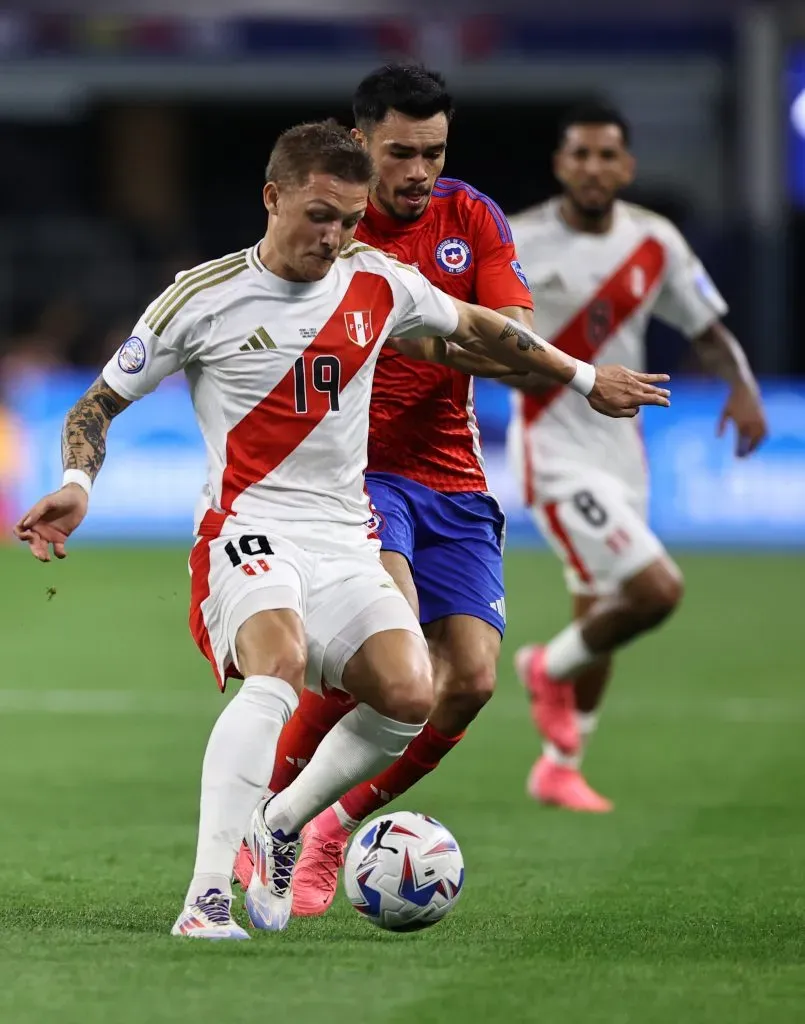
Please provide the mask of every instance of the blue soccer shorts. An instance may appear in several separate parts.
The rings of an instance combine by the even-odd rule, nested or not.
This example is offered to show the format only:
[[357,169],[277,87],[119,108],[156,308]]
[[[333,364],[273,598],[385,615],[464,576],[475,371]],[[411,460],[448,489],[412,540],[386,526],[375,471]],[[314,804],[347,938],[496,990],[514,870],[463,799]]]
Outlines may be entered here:
[[368,473],[366,477],[367,488],[379,521],[378,534],[383,550],[399,552],[405,556],[411,566],[420,604],[420,620],[423,625],[451,615],[470,615],[489,623],[503,635],[505,628],[505,609],[502,556],[505,532],[505,517],[496,499],[485,492],[442,493],[396,474]]

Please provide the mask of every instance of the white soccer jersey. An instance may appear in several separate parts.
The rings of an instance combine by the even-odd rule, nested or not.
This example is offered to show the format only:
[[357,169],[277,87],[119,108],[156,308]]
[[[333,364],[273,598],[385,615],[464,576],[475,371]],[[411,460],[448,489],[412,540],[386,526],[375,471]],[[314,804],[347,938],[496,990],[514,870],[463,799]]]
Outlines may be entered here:
[[206,512],[234,515],[243,526],[278,523],[295,536],[304,535],[307,547],[323,546],[337,535],[349,536],[371,518],[364,487],[370,398],[374,365],[383,342],[390,336],[451,335],[459,317],[452,301],[418,273],[368,246],[355,243],[342,253],[324,279],[313,283],[293,283],[277,277],[260,263],[257,246],[178,274],[176,282],[151,304],[129,338],[102,371],[105,381],[123,397],[135,401],[153,390],[163,378],[183,368],[189,381],[194,408],[207,449],[208,478],[196,515],[196,531]]
[[[727,306],[704,268],[675,227],[667,219],[632,204],[616,202],[612,229],[602,236],[571,230],[561,216],[558,198],[511,218],[511,225],[518,256],[533,292],[535,330],[555,345],[578,358],[595,362],[618,363],[637,370],[645,366],[645,333],[651,316],[655,316],[693,338],[726,312]],[[593,411],[583,397],[564,387],[535,398],[516,393],[509,439],[510,456],[523,481],[527,502],[550,500],[568,475],[602,471],[614,475],[639,494],[644,491],[646,470],[638,419],[610,419]]]

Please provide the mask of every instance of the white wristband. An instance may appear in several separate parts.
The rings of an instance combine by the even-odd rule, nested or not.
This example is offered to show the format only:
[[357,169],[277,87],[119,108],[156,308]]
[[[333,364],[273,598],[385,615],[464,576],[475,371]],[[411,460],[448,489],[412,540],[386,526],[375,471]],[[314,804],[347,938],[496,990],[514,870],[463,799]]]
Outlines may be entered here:
[[64,472],[62,486],[65,486],[72,483],[79,485],[86,492],[88,497],[90,496],[92,487],[92,481],[90,477],[86,472],[76,469],[69,469]]
[[589,395],[595,385],[596,377],[596,369],[594,365],[577,359],[576,371],[574,375],[568,383],[568,387],[584,396]]

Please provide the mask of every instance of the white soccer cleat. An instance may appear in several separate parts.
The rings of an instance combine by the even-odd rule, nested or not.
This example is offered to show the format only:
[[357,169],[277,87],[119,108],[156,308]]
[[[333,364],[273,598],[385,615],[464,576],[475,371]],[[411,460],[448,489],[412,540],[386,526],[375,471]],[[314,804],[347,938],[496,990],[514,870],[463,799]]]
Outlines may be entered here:
[[246,908],[253,926],[260,929],[278,931],[286,928],[291,915],[292,905],[292,878],[299,838],[297,834],[286,835],[280,831],[272,832],[265,823],[264,812],[268,800],[260,804],[253,814],[248,842],[254,859],[254,870],[245,898]]
[[170,935],[212,940],[249,940],[249,934],[235,922],[231,915],[232,898],[217,889],[211,889],[192,904],[185,906],[171,931]]

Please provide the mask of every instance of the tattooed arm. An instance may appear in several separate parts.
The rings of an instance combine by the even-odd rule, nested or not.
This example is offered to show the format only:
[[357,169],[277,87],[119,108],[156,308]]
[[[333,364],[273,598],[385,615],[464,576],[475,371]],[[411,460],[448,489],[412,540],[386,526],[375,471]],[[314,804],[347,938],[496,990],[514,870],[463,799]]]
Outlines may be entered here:
[[[67,539],[83,520],[88,509],[88,490],[95,479],[105,458],[107,430],[111,420],[131,403],[107,385],[100,376],[67,414],[62,437],[62,457],[66,477],[64,485],[58,490],[44,497],[25,514],[13,529],[17,537],[28,544],[34,557],[41,561],[50,561],[51,545],[56,558],[66,558],[65,544]],[[69,473],[75,474],[76,479],[68,480]]]
[[481,354],[473,353],[454,343],[439,337],[410,338],[388,338],[388,346],[411,359],[441,364],[466,374],[479,377],[501,379],[528,377],[527,373],[518,373],[509,367]]
[[[554,387],[554,382],[540,375],[522,370],[513,370],[511,366],[496,360],[480,351],[474,351],[440,337],[401,338],[393,337],[388,340],[389,346],[409,358],[441,364],[468,375],[484,378],[495,379],[507,385],[530,389],[535,386]],[[499,309],[499,313],[528,327],[532,327],[533,315],[530,309],[512,306]]]
[[456,332],[447,339],[472,353],[492,359],[516,371],[541,373],[555,383],[569,384],[576,373],[577,365],[576,360],[555,348],[536,334],[526,325],[492,310],[455,301],[459,311],[459,323]]
[[[552,389],[556,386],[554,381],[543,374],[533,371],[527,372],[522,370],[514,372],[510,370],[505,374],[496,374],[498,381],[507,386],[530,393],[543,393]],[[500,314],[522,324],[533,330],[533,311],[527,308],[510,306],[498,308]]]
[[[445,364],[473,376],[496,379],[503,384],[525,390],[546,390],[555,386],[556,381],[540,372],[522,369],[516,370],[509,364],[492,358],[483,350],[476,349],[472,351],[451,341],[445,343],[446,348],[444,360]],[[516,324],[520,324],[527,329],[533,331],[533,314],[531,309],[515,306],[498,308],[497,313]]]
[[85,472],[94,481],[103,463],[106,452],[106,435],[110,422],[132,403],[118,394],[100,376],[70,410],[66,416],[62,436],[62,460],[64,470],[75,469]]
[[447,339],[472,352],[479,353],[520,371],[532,371],[561,385],[568,385],[586,397],[592,407],[603,414],[615,417],[634,416],[642,405],[669,405],[668,392],[654,385],[668,379],[666,375],[637,373],[620,366],[601,366],[597,368],[564,353],[534,333],[529,327],[495,311],[454,300],[458,315],[458,326]]

